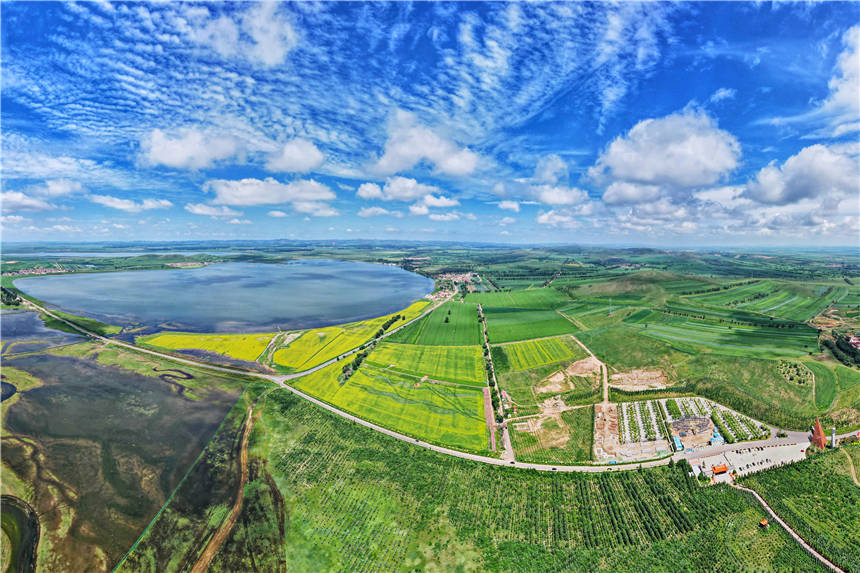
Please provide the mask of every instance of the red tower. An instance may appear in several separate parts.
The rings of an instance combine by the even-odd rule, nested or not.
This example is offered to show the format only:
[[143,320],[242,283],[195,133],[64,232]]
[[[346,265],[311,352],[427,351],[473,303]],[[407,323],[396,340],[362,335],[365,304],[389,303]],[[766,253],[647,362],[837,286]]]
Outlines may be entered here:
[[826,437],[819,419],[817,419],[815,423],[813,433],[812,440],[812,444],[817,448],[821,450],[825,449],[826,445]]

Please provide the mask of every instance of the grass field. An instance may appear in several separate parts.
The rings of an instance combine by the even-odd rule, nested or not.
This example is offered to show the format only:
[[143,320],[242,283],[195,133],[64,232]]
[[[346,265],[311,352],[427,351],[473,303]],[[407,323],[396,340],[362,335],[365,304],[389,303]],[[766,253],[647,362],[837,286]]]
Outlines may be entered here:
[[390,337],[390,341],[394,342],[425,345],[466,346],[482,344],[482,338],[476,305],[469,303],[448,302],[439,307],[426,317],[408,326]]
[[362,418],[425,441],[464,450],[487,452],[488,437],[483,408],[483,395],[480,389],[423,383],[412,377],[366,363],[342,385],[338,382],[339,364],[334,364],[298,380],[296,387],[308,393]]
[[506,392],[517,405],[517,416],[539,413],[538,402],[559,394],[567,405],[595,403],[600,400],[601,392],[601,378],[598,372],[586,377],[575,376],[568,377],[569,387],[563,390],[537,391],[544,389],[544,380],[566,366],[567,362],[539,366],[528,370],[513,372],[497,373],[499,386]]
[[485,308],[484,312],[487,323],[489,339],[491,343],[497,343],[510,342],[552,336],[576,332],[577,327],[557,312],[552,310],[538,310],[507,308]]
[[687,296],[688,300],[710,305],[727,306],[738,309],[757,312],[787,319],[801,321],[808,320],[822,311],[834,300],[841,300],[848,292],[847,286],[819,285],[807,285],[767,280],[730,288],[718,292]]
[[384,342],[378,346],[367,358],[367,362],[388,369],[392,364],[394,370],[420,377],[427,376],[432,379],[481,386],[486,385],[486,373],[480,346],[425,346]]
[[560,415],[562,421],[553,420],[542,423],[548,433],[558,429],[546,427],[550,424],[561,426],[561,430],[567,434],[567,440],[562,444],[551,447],[546,447],[542,440],[539,432],[537,436],[527,431],[517,429],[515,423],[512,423],[511,437],[517,461],[538,463],[559,464],[571,464],[590,461],[592,457],[593,427],[593,407],[589,406],[566,411]]
[[429,303],[426,299],[414,303],[402,311],[373,319],[339,326],[334,326],[311,330],[304,333],[285,347],[277,349],[273,354],[273,363],[291,370],[306,370],[336,357],[345,352],[357,347],[371,339],[383,323],[396,314],[401,314],[402,320],[393,324],[389,330],[420,315]]
[[247,361],[255,361],[263,352],[274,335],[273,333],[251,334],[207,334],[185,333],[159,333],[159,334],[137,337],[136,342],[170,350],[198,349],[216,353]]
[[722,324],[711,321],[703,321],[652,311],[643,310],[632,315],[625,321],[639,329],[641,334],[661,339],[683,351],[691,345],[701,350],[730,355],[768,357],[791,356],[795,357],[807,355],[811,352],[817,352],[818,347],[816,330],[808,327],[788,328],[771,328],[743,325]]
[[480,304],[485,308],[511,308],[534,309],[555,309],[570,303],[570,299],[560,291],[552,288],[534,288],[534,289],[505,292],[471,293],[465,298],[467,302]]
[[496,352],[503,352],[506,356],[506,361],[509,366],[510,370],[517,371],[525,370],[548,364],[569,360],[574,360],[585,358],[588,354],[568,336],[555,337],[508,344],[494,347],[494,361]]
[[[850,571],[860,570],[860,488],[853,482],[850,471],[852,460],[860,461],[860,446],[855,445],[821,453],[801,462],[753,475],[741,480],[743,484],[753,488],[772,506],[777,513],[809,543],[838,566]],[[860,468],[855,464],[855,472],[860,472]]]

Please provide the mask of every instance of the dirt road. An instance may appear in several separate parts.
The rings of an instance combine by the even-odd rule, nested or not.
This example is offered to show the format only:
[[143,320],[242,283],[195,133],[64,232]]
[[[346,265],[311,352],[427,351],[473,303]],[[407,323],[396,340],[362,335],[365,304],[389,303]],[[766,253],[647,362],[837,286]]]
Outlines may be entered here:
[[848,464],[853,481],[854,481],[855,485],[860,486],[860,482],[858,479],[853,461],[850,454],[843,447],[842,450],[848,460]]
[[798,534],[786,523],[782,520],[759,494],[753,489],[735,484],[731,484],[734,488],[751,493],[772,517],[775,520],[808,552],[826,566],[832,570],[841,573],[845,572],[819,553],[813,548]]
[[247,452],[249,440],[254,421],[254,407],[250,406],[248,411],[248,415],[245,422],[240,448],[240,460],[241,474],[240,481],[233,506],[229,515],[221,524],[214,535],[210,539],[205,548],[192,569],[192,573],[204,573],[208,568],[212,560],[228,537],[241,511],[244,498],[244,491],[248,475],[248,456]]
[[485,421],[490,437],[490,448],[492,451],[496,451],[496,442],[495,421],[492,408],[490,388],[485,386],[483,389]]

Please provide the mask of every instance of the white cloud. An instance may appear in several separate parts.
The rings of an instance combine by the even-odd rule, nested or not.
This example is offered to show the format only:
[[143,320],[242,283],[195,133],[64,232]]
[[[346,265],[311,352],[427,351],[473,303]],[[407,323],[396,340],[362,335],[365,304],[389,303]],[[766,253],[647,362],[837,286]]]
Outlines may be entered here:
[[93,202],[110,208],[120,210],[131,213],[135,213],[148,210],[169,208],[173,205],[170,201],[163,199],[154,199],[148,198],[138,202],[106,195],[97,195],[93,194],[88,196],[88,199]]
[[586,192],[580,189],[549,185],[539,185],[532,188],[537,199],[542,203],[549,205],[571,205],[586,200],[588,196]]
[[434,221],[439,221],[444,222],[457,220],[461,217],[458,213],[454,212],[450,212],[446,213],[431,213],[428,218]]
[[17,225],[30,220],[20,215],[2,215],[0,218],[0,223],[7,225]]
[[387,201],[395,200],[400,201],[411,201],[435,193],[442,192],[437,187],[420,183],[414,179],[400,176],[389,177],[383,187],[373,183],[365,183],[360,186],[357,192],[358,196],[365,199],[381,199]]
[[39,195],[49,197],[56,197],[63,196],[83,191],[83,187],[80,182],[67,179],[55,179],[46,181],[43,185],[32,189],[32,192]]
[[748,183],[748,195],[759,202],[782,205],[824,195],[847,196],[860,194],[860,170],[855,159],[846,155],[835,152],[823,145],[817,144],[803,149],[798,153],[785,161],[782,166],[772,163],[760,170],[754,179]]
[[314,180],[295,180],[285,184],[270,177],[263,180],[250,178],[239,180],[230,180],[216,179],[207,181],[204,185],[205,190],[214,192],[216,196],[213,202],[217,204],[236,206],[247,206],[271,204],[290,203],[301,201],[326,201],[335,199],[336,195],[329,187]]
[[685,110],[662,118],[641,120],[625,135],[617,137],[600,156],[596,164],[589,171],[589,175],[596,180],[609,182],[617,180],[682,188],[711,185],[735,169],[741,156],[740,145],[732,134],[718,128],[716,122],[702,111]]
[[300,213],[307,214],[317,217],[327,217],[340,215],[338,211],[330,205],[326,203],[317,201],[307,201],[301,200],[299,201],[295,201],[292,205],[295,210]]
[[479,156],[467,148],[458,146],[448,139],[444,138],[425,126],[418,124],[413,114],[398,109],[388,124],[388,137],[383,155],[370,168],[381,175],[390,175],[410,169],[423,160],[433,164],[437,172],[448,175],[459,176],[471,174],[477,167]]
[[193,214],[214,217],[212,218],[227,217],[237,217],[242,215],[242,213],[224,206],[214,206],[201,203],[194,204],[185,204],[185,210]]
[[499,209],[508,210],[516,212],[520,212],[520,205],[517,201],[509,200],[502,200],[498,205]]
[[860,131],[860,58],[860,26],[856,25],[844,32],[842,39],[843,50],[840,54],[828,84],[829,93],[825,100],[817,104],[812,111],[789,117],[779,117],[768,120],[775,125],[795,122],[823,125],[827,126],[814,132],[812,136],[838,137],[845,134]]
[[562,211],[552,210],[540,213],[535,220],[540,224],[555,227],[559,227],[570,228],[578,226],[578,225],[574,217]]
[[230,136],[218,136],[191,128],[184,128],[177,131],[175,135],[171,136],[159,129],[155,129],[140,142],[145,161],[152,165],[164,165],[168,167],[198,169],[209,167],[217,161],[226,159],[235,155],[237,151],[237,142]]
[[366,199],[370,199],[383,198],[383,194],[382,189],[378,184],[368,182],[360,185],[357,192],[357,196]]
[[32,197],[24,193],[17,191],[7,191],[0,194],[0,206],[3,212],[7,213],[19,211],[43,211],[57,208],[43,199],[36,197]]
[[498,223],[501,226],[506,226],[510,224],[516,223],[516,219],[512,217],[505,217],[501,219],[500,219]]
[[551,154],[543,157],[539,160],[535,168],[533,179],[536,183],[541,183],[549,185],[554,185],[561,180],[566,180],[568,176],[568,169],[567,165],[562,158],[555,154]]
[[302,173],[310,171],[319,167],[323,163],[325,158],[322,152],[311,142],[305,139],[300,138],[296,138],[285,143],[281,151],[271,156],[266,164],[266,169],[270,171],[283,172],[298,172]]
[[297,43],[297,35],[291,23],[278,9],[278,4],[274,2],[253,5],[240,16],[238,23],[230,17],[224,16],[209,20],[191,33],[192,39],[200,44],[208,46],[224,58],[241,57],[268,67],[276,66],[284,62],[287,55]]
[[459,201],[456,199],[443,196],[437,196],[430,194],[424,196],[422,203],[429,207],[445,208],[460,205]]
[[646,185],[621,181],[616,181],[607,188],[603,195],[603,201],[609,204],[627,204],[638,203],[656,200],[660,195],[661,187],[654,185]]
[[730,99],[734,99],[736,95],[736,90],[732,88],[724,88],[720,88],[713,93],[709,99],[710,102],[715,103],[725,100]]
[[283,218],[289,216],[285,212],[278,210],[272,210],[267,213],[268,216],[276,218]]
[[409,208],[410,213],[414,215],[427,215],[429,212],[429,207],[422,203],[415,203],[417,204],[410,205]]
[[233,218],[226,223],[233,225],[247,224],[251,224],[252,222],[251,221],[247,219],[243,219]]
[[392,216],[398,218],[402,217],[404,215],[399,211],[391,211],[381,207],[374,206],[372,207],[368,207],[362,208],[358,211],[357,215],[361,217]]

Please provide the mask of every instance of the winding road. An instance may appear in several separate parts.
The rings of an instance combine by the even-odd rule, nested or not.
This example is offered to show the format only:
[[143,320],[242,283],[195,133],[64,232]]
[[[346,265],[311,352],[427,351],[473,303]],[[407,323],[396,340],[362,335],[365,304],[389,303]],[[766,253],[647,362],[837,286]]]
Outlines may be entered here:
[[[226,366],[220,366],[174,356],[105,337],[87,330],[55,314],[42,306],[31,301],[23,303],[64,323],[85,335],[106,344],[120,346],[130,350],[158,357],[165,360],[218,372],[268,380],[304,399],[338,416],[393,438],[436,452],[480,463],[550,472],[579,472],[594,473],[654,467],[685,459],[717,454],[729,451],[795,443],[799,445],[808,443],[810,432],[786,432],[786,437],[730,444],[695,452],[679,452],[661,459],[625,464],[568,466],[517,462],[511,458],[512,447],[506,426],[503,435],[503,459],[467,453],[431,444],[378,425],[348,413],[290,386],[287,382],[317,371],[360,350],[356,348],[326,362],[304,371],[285,375],[280,375],[252,372]],[[842,570],[818,553],[780,518],[756,491],[732,483],[737,488],[752,493],[773,518],[806,550],[833,571],[841,572]],[[447,298],[439,301],[411,320],[384,334],[379,338],[385,338],[423,317],[448,300]],[[603,378],[603,401],[608,404],[608,368],[600,361]],[[575,341],[590,355],[595,355],[574,336]],[[837,437],[841,438],[855,434],[850,431]],[[251,421],[252,409],[248,414],[247,426]],[[238,509],[234,503],[233,514]],[[241,508],[241,496],[237,503]],[[245,434],[243,444],[248,439]]]

